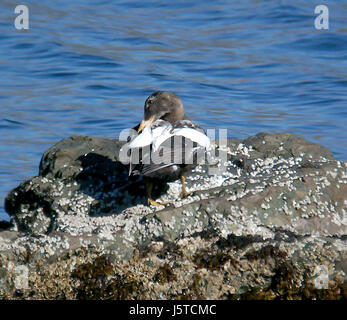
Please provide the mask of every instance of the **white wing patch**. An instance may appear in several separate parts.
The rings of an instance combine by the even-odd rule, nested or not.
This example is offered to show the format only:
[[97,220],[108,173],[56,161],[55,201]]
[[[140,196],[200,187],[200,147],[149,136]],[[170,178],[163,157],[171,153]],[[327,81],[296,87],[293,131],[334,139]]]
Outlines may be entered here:
[[144,128],[141,134],[140,134],[128,144],[130,149],[144,147],[151,144],[153,148],[153,152],[155,152],[163,142],[170,138],[174,136],[182,136],[189,139],[203,147],[209,150],[210,146],[210,139],[202,132],[198,130],[192,128],[186,127],[173,129],[172,125],[168,122],[161,120],[159,122],[154,122],[154,128]]
[[173,130],[173,135],[179,136],[183,136],[199,144],[199,145],[208,149],[210,146],[210,140],[205,134],[200,131],[190,128],[179,128]]
[[144,128],[142,132],[128,144],[130,149],[136,148],[140,148],[151,144],[153,140],[152,131],[150,128]]

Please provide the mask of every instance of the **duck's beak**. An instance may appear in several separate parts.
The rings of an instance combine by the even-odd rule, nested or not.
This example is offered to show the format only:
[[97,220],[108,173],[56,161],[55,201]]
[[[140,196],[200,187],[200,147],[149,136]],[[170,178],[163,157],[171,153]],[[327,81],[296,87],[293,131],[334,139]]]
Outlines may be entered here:
[[154,122],[155,118],[155,116],[153,116],[148,120],[143,119],[141,122],[137,131],[139,134],[144,128],[149,127],[150,127],[153,122]]

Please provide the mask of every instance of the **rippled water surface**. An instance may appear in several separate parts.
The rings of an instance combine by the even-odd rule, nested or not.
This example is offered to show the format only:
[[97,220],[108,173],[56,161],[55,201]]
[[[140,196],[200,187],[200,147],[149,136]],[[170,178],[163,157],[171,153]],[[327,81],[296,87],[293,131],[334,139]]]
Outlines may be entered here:
[[114,138],[123,129],[132,126],[141,119],[144,99],[157,89],[173,91],[181,96],[188,115],[207,128],[214,127],[228,128],[230,137],[241,138],[263,131],[274,132],[293,132],[313,142],[319,143],[331,149],[337,158],[347,161],[347,117],[346,100],[347,78],[347,5],[340,1],[323,1],[329,8],[330,30],[318,30],[314,28],[314,11],[317,1],[197,1],[193,0],[163,1],[96,1],[86,0],[26,1],[30,11],[30,29],[19,31],[14,26],[16,1],[1,0],[0,7],[0,219],[8,219],[3,207],[5,195],[21,181],[37,174],[41,154],[55,142],[72,135],[90,135]]

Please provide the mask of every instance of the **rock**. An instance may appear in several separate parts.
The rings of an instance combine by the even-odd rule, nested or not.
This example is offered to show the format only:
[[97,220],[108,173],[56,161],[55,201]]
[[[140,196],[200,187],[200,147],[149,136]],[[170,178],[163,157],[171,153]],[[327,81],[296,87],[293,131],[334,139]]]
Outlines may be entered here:
[[[242,141],[229,138],[227,147],[216,145],[216,150],[226,155],[226,162],[212,167],[225,170],[216,175],[209,175],[211,167],[199,165],[187,178],[187,188],[194,193],[184,199],[179,199],[180,183],[174,182],[156,187],[159,200],[170,202],[168,207],[149,207],[145,205],[145,192],[140,179],[128,178],[128,168],[119,161],[119,151],[124,142],[90,137],[72,137],[61,141],[45,152],[40,163],[39,175],[22,183],[8,194],[4,207],[10,215],[13,227],[0,232],[0,298],[25,298],[46,299],[69,298],[103,298],[170,299],[175,298],[218,299],[258,298],[262,299],[285,298],[347,298],[347,260],[347,183],[346,164],[333,158],[331,152],[322,146],[308,142],[292,134],[273,134],[261,133]],[[93,281],[97,274],[99,281]]]
[[5,221],[0,221],[0,230],[6,230],[10,228],[11,226],[11,224],[9,222]]

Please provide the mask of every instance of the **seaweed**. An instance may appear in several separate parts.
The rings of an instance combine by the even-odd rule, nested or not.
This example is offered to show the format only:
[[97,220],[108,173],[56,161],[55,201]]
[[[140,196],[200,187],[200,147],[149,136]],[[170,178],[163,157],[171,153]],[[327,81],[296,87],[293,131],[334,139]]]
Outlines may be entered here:
[[163,264],[165,265],[159,267],[156,273],[153,278],[153,281],[161,283],[165,283],[173,281],[177,280],[176,279],[176,275],[175,275],[173,270],[168,263]]
[[91,263],[82,264],[76,267],[72,274],[73,278],[78,279],[80,284],[77,289],[77,299],[86,300],[106,299],[121,300],[129,299],[140,292],[142,285],[135,280],[123,275],[114,274],[114,270],[110,261],[107,257],[103,256],[97,258]]

